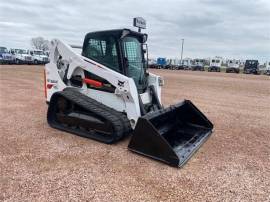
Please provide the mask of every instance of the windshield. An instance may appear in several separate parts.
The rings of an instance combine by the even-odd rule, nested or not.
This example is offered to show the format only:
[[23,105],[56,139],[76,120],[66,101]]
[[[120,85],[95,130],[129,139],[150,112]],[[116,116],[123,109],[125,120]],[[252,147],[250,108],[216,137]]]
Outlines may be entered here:
[[16,49],[16,52],[20,54],[27,54],[27,51],[25,50],[20,49]]
[[142,90],[144,88],[145,84],[145,72],[146,74],[145,68],[144,59],[142,51],[142,45],[138,40],[137,38],[131,37],[125,37],[123,40],[123,48],[124,56],[128,63],[128,69],[127,76],[133,78],[138,88],[138,90]]
[[8,53],[8,52],[7,48],[3,47],[0,47],[0,52],[3,53]]
[[247,61],[247,64],[252,65],[258,64],[257,63],[257,61]]
[[46,54],[42,51],[33,51],[34,55],[44,55]]

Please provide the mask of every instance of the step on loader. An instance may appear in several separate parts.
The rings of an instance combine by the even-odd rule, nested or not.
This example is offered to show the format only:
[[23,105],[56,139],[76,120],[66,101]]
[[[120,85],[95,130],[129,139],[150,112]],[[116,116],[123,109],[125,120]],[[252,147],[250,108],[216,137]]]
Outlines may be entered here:
[[45,94],[48,105],[47,119],[50,126],[54,128],[109,144],[119,141],[128,135],[132,134],[128,149],[132,151],[174,166],[182,166],[211,134],[213,129],[212,123],[188,99],[166,108],[161,104],[161,88],[165,81],[160,77],[147,71],[147,49],[145,44],[148,35],[127,29],[105,30],[86,34],[82,48],[82,53],[78,54],[68,45],[59,40],[55,39],[50,42],[50,61],[45,67]]

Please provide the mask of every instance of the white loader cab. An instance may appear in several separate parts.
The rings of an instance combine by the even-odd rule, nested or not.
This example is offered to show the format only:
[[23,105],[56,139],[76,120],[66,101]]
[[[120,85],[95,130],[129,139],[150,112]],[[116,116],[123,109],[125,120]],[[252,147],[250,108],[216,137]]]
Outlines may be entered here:
[[23,49],[11,49],[10,51],[14,56],[16,65],[17,64],[32,64],[33,62],[33,56],[32,58],[31,54],[29,54],[27,50]]
[[226,71],[226,73],[239,73],[240,71],[240,61],[238,60],[229,60],[227,64]]
[[221,68],[222,60],[220,59],[214,58],[210,60],[210,66],[208,68],[208,72],[213,72],[211,71],[220,72]]
[[45,64],[49,62],[49,58],[45,52],[41,50],[29,50],[28,52],[31,56],[32,54],[33,59],[33,63],[36,64]]

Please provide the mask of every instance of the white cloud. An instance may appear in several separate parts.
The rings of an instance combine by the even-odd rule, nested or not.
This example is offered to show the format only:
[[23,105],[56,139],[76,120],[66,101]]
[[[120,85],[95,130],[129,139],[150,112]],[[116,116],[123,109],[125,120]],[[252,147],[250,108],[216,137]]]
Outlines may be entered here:
[[143,16],[147,21],[147,31],[149,40],[148,42],[150,55],[156,57],[160,56],[171,57],[175,57],[180,55],[181,38],[185,38],[185,43],[184,56],[195,57],[209,57],[217,55],[228,57],[238,57],[243,59],[250,58],[256,58],[260,60],[269,60],[270,56],[270,0],[259,0],[255,1],[247,0],[240,0],[236,1],[230,0],[169,0],[165,1],[159,0],[136,1],[130,0],[91,0],[87,1],[79,0],[65,0],[67,1],[48,0],[44,1],[40,0],[8,0],[0,3],[0,44],[9,47],[30,47],[30,37],[42,36],[49,39],[56,38],[60,38],[72,44],[81,44],[86,33],[99,30],[119,28],[132,28],[132,18],[136,16]]

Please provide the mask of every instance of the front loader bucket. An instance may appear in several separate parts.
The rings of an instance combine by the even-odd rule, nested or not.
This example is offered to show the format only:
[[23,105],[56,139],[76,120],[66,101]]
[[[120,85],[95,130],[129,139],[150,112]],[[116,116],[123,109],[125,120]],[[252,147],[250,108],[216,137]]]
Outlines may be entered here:
[[181,167],[206,140],[212,132],[213,124],[188,100],[184,100],[184,101],[164,109],[154,112],[148,114],[139,118],[128,147],[130,150],[149,157],[162,161],[171,165]]

